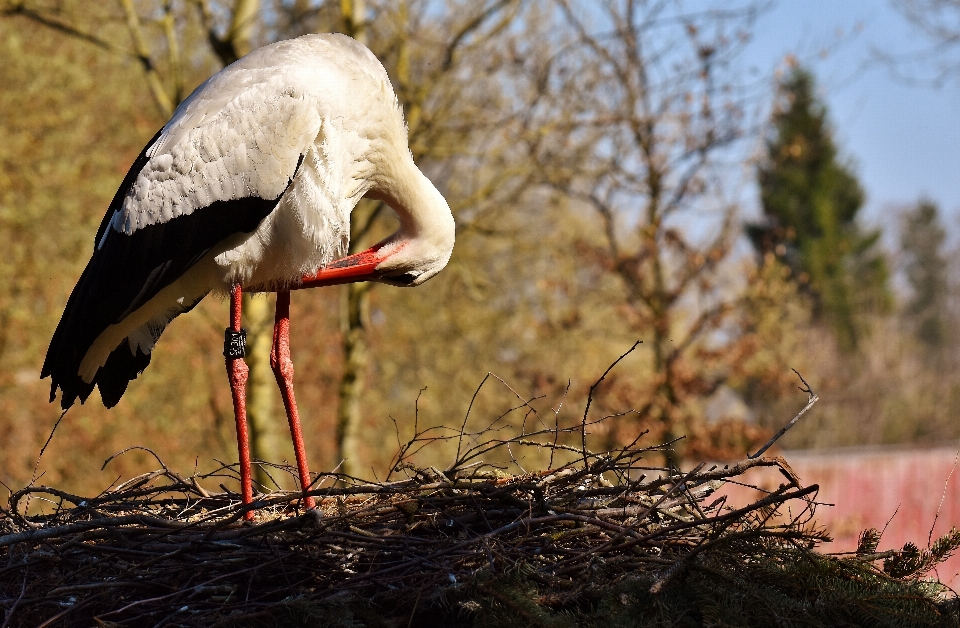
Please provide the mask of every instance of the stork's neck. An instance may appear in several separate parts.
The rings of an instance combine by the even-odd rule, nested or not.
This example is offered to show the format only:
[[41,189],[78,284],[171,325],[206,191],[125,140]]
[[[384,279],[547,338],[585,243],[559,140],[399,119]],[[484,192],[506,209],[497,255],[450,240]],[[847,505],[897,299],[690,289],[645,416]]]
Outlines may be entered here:
[[408,157],[397,166],[369,192],[367,196],[384,202],[394,209],[400,222],[400,228],[394,237],[403,242],[420,241],[449,250],[453,247],[454,227],[453,218],[447,202],[431,182],[413,163],[412,159]]
[[313,276],[304,278],[301,287],[312,287],[342,283],[375,280],[397,285],[412,286],[422,283],[440,271],[448,262],[454,245],[455,227],[450,209],[442,195],[414,164],[410,156],[406,155],[386,168],[366,196],[384,202],[395,210],[400,222],[400,229],[390,237],[367,250],[336,261]]

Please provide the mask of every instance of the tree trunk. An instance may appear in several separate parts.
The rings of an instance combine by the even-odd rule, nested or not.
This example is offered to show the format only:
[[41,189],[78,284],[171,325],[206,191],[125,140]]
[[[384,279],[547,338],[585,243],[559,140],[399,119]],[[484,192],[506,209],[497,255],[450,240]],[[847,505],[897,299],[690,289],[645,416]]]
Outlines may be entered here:
[[365,0],[340,0],[342,21],[344,33],[354,38],[362,44],[366,45],[367,41],[366,34],[366,14]]
[[341,472],[355,476],[359,470],[359,438],[361,418],[361,398],[364,387],[365,375],[368,359],[365,324],[369,302],[370,283],[360,283],[343,286],[341,296],[341,330],[343,338],[344,365],[339,390],[339,401],[337,427],[338,462],[342,461]]
[[[365,323],[371,284],[346,284],[341,289],[341,323],[344,363],[339,390],[339,401],[337,417],[337,462],[343,462],[339,472],[355,476],[360,468],[359,439],[362,406],[361,401],[368,358]],[[366,35],[365,4],[363,0],[341,0],[341,12],[344,32],[365,45]],[[363,247],[363,238],[358,232],[356,219],[359,212],[354,211],[352,215],[351,238],[349,253],[359,252]]]

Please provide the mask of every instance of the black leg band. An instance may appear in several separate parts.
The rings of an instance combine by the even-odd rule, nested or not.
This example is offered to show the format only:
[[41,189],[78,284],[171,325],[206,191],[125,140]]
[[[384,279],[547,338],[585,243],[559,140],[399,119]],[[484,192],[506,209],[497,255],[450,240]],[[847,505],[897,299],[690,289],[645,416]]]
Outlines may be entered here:
[[225,330],[223,355],[227,358],[241,358],[245,357],[246,343],[246,330],[241,328],[238,332],[228,328]]

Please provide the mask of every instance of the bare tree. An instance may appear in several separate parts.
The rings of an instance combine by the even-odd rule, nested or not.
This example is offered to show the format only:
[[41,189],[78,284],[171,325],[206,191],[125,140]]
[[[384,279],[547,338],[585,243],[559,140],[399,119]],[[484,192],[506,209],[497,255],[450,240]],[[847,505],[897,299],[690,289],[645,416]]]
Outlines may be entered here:
[[892,5],[921,35],[912,49],[898,51],[880,48],[874,50],[875,55],[899,78],[908,82],[939,87],[960,77],[960,57],[956,54],[960,46],[960,0],[893,0]]
[[[464,71],[473,54],[487,46],[518,19],[519,4],[518,0],[490,0],[481,3],[471,2],[451,3],[450,10],[437,21],[429,18],[428,3],[406,1],[376,3],[364,14],[365,4],[354,0],[342,3],[341,19],[343,31],[370,45],[382,60],[392,78],[408,124],[411,151],[418,163],[440,162],[476,150],[473,140],[476,131],[491,123],[489,117],[467,120],[463,115],[465,103],[457,97],[468,92],[465,83],[472,80]],[[363,398],[369,361],[367,325],[371,294],[375,283],[345,285],[341,290],[341,328],[344,365],[340,381],[337,420],[338,459],[343,462],[342,471],[351,475],[359,472]],[[394,219],[383,203],[363,199],[351,216],[350,253],[369,247],[375,239],[389,232]],[[474,207],[494,193],[490,187],[471,198],[465,205]],[[453,206],[455,214],[464,208]]]
[[[689,9],[677,2],[606,1],[590,9],[567,0],[557,0],[563,17],[577,41],[554,60],[551,79],[556,98],[576,101],[567,145],[540,152],[537,159],[551,163],[549,185],[569,196],[593,214],[604,234],[602,242],[582,242],[588,259],[619,279],[630,325],[643,334],[651,357],[651,381],[637,385],[645,401],[637,415],[651,417],[660,425],[665,441],[691,431],[698,411],[691,402],[709,395],[731,377],[733,360],[743,359],[741,339],[745,332],[737,302],[744,286],[732,276],[731,260],[739,234],[739,188],[725,183],[738,175],[729,165],[743,162],[746,119],[753,97],[738,79],[733,61],[747,39],[760,7],[754,3],[715,9]],[[675,463],[680,456],[670,453],[668,461]]]

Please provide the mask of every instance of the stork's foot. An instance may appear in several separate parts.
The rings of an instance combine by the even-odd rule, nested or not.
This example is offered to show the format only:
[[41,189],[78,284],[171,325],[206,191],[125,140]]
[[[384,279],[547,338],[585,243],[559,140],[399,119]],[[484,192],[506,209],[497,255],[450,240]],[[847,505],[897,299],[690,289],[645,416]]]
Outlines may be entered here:
[[[289,291],[277,292],[277,302],[273,344],[271,352],[270,361],[284,403],[293,442],[301,488],[304,492],[309,490],[312,482],[308,466],[293,386],[294,369],[289,346],[289,332],[290,326],[289,315],[290,295]],[[304,497],[304,506],[308,509],[314,509],[315,499],[310,495]]]

